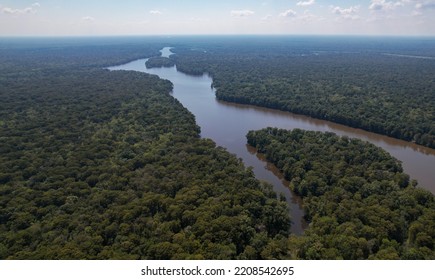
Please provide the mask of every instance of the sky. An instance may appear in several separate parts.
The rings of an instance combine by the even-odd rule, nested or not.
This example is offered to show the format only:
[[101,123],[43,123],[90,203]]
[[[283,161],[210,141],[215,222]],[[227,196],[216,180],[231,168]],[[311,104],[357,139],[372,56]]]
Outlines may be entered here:
[[93,36],[128,35],[179,35],[202,34],[247,34],[342,35],[435,36],[435,0],[352,0],[346,1],[324,0],[221,0],[212,1],[204,0],[54,0],[0,0],[0,36]]

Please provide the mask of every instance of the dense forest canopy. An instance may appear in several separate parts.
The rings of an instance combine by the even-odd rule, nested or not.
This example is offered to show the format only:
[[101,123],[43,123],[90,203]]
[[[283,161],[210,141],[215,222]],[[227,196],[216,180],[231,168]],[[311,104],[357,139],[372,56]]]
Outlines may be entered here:
[[200,74],[207,72],[212,75],[217,92],[217,98],[227,101],[261,106],[293,112],[331,121],[417,143],[435,149],[435,40],[431,38],[376,38],[354,37],[272,37],[249,37],[233,38],[219,37],[211,39],[193,40],[189,45],[177,44],[173,50],[177,55],[170,57],[176,62],[178,70],[191,74]]
[[152,68],[167,67],[171,67],[175,65],[175,62],[172,60],[168,58],[164,57],[151,57],[153,58],[149,58],[145,63],[147,68]]
[[[327,133],[308,132],[300,130],[287,131],[270,128],[248,133],[248,142],[266,155],[291,182],[291,188],[303,198],[309,228],[303,236],[291,236],[287,205],[276,197],[269,184],[258,181],[249,167],[210,140],[200,138],[194,116],[170,95],[172,84],[155,76],[129,71],[110,71],[103,68],[140,58],[151,57],[149,68],[177,64],[177,69],[194,74],[211,73],[220,99],[289,110],[362,127],[368,122],[380,132],[420,143],[432,146],[434,129],[434,63],[431,59],[398,57],[384,54],[386,49],[402,54],[433,57],[433,41],[421,39],[416,50],[414,39],[375,39],[347,38],[259,37],[187,37],[179,38],[128,38],[0,39],[0,229],[0,259],[392,259],[434,259],[435,221],[434,198],[432,194],[416,187],[403,172],[399,162],[382,150],[364,142]],[[177,54],[167,59],[159,59],[159,50],[169,44]]]
[[[4,39],[0,41],[0,57],[2,62],[1,69],[4,70],[11,69],[10,74],[40,70],[57,69],[67,69],[67,67],[82,68],[112,66],[112,65],[125,63],[135,59],[146,57],[159,55],[159,49],[164,47],[165,43],[157,43],[156,41],[144,40],[136,42],[125,43],[119,42],[114,39],[106,41],[81,41],[77,42],[68,40],[62,41],[46,41],[46,39],[21,40],[17,39]],[[7,74],[9,71],[2,71],[2,74]]]
[[273,128],[266,128],[259,131],[250,131],[247,136],[248,143],[266,155],[267,159],[276,165],[290,182],[290,188],[302,197],[307,220],[311,223],[303,237],[290,237],[288,246],[292,258],[315,259],[435,259],[435,205],[434,196],[428,191],[415,187],[409,180],[409,176],[403,173],[399,162],[383,150],[367,142],[346,137],[339,137],[334,134],[295,129],[291,131]]
[[287,241],[290,223],[285,202],[278,201],[270,186],[257,181],[251,171],[245,168],[239,160],[209,140],[199,138],[199,129],[192,114],[170,95],[173,85],[154,76],[133,72],[103,70],[103,66],[120,63],[141,57],[158,55],[162,43],[144,41],[140,44],[136,43],[116,45],[91,43],[84,45],[69,44],[28,46],[5,48],[0,53],[0,224],[0,259],[233,259],[237,258],[248,259],[275,258],[277,244]]

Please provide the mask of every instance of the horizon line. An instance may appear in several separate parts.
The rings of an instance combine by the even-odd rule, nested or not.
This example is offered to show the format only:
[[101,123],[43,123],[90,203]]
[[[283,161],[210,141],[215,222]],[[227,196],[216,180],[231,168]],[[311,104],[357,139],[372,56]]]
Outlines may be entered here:
[[165,37],[169,38],[174,37],[234,37],[238,36],[247,37],[377,37],[375,38],[384,37],[397,38],[401,37],[424,38],[435,38],[435,35],[421,34],[417,35],[411,34],[347,34],[278,34],[249,34],[245,33],[235,34],[207,34],[202,34],[127,34],[104,34],[90,35],[1,35],[0,33],[0,38],[105,38],[128,37]]

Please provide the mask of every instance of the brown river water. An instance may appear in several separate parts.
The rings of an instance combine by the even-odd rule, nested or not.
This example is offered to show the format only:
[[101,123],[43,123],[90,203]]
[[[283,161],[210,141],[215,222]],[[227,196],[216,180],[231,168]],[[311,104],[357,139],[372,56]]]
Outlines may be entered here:
[[[176,67],[147,69],[145,65],[146,59],[140,59],[126,64],[108,68],[112,70],[133,70],[157,75],[161,78],[169,80],[174,84],[173,94],[187,109],[195,115],[197,124],[201,127],[201,137],[209,138],[243,160],[246,166],[251,166],[257,178],[268,182],[273,185],[276,192],[284,194],[289,205],[290,214],[292,219],[292,233],[300,235],[306,226],[303,217],[303,212],[300,198],[290,191],[281,173],[271,164],[266,162],[262,156],[256,153],[255,149],[247,145],[246,135],[249,130],[256,130],[270,126],[288,129],[298,128],[306,130],[327,131],[354,138],[358,138],[372,143],[384,149],[401,161],[404,171],[419,182],[419,186],[428,190],[435,194],[435,150],[404,141],[318,119],[276,110],[247,105],[243,105],[219,101],[215,97],[215,90],[211,87],[212,79],[209,75],[195,76],[188,75],[177,71]],[[168,56],[172,53],[165,47],[162,51],[162,56]]]

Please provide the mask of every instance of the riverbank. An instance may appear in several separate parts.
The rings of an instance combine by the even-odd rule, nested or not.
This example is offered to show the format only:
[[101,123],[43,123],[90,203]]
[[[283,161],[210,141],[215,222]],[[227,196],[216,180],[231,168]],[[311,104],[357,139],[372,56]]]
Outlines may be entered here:
[[[174,48],[176,55],[172,57],[180,71],[191,74],[211,73],[218,99],[238,103],[254,105],[296,113],[334,122],[418,144],[427,147],[435,148],[435,129],[434,125],[435,105],[434,93],[435,85],[432,78],[435,74],[435,60],[420,57],[435,57],[435,40],[418,38],[385,38],[316,36],[296,37],[281,36],[270,38],[258,36],[243,39],[231,38],[216,38],[212,39],[200,38],[193,42],[185,42]],[[388,56],[384,53],[394,53],[394,56]]]
[[[174,85],[173,95],[190,111],[195,115],[197,123],[201,128],[201,136],[212,139],[219,145],[224,147],[244,160],[246,165],[255,167],[257,159],[253,158],[247,150],[245,134],[249,131],[271,126],[287,129],[298,128],[308,130],[333,132],[339,135],[364,140],[384,149],[401,162],[405,172],[418,181],[419,185],[435,194],[435,174],[432,170],[435,166],[435,150],[402,140],[395,139],[390,137],[353,128],[331,122],[277,110],[247,105],[218,101],[215,96],[215,89],[211,87],[213,80],[209,75],[193,76],[177,71],[177,66],[169,68],[156,68],[146,69],[145,64],[145,59],[141,59],[123,65],[109,68],[113,70],[128,70],[139,71],[157,75],[164,79],[170,80]],[[162,50],[167,56],[171,54],[168,47]],[[265,165],[259,165],[258,169],[263,170]]]

